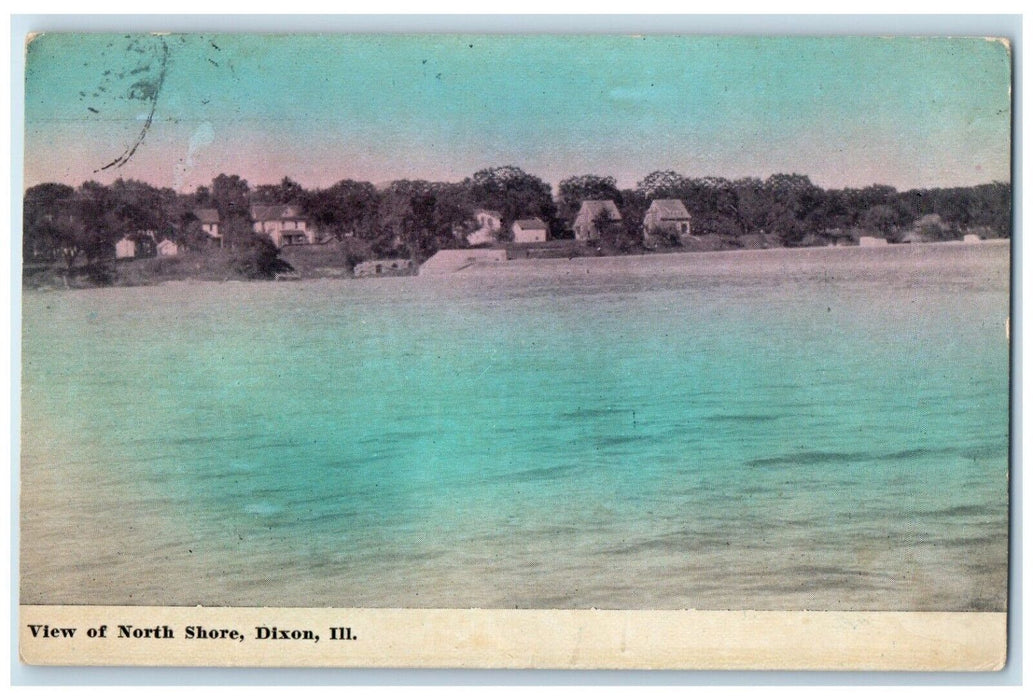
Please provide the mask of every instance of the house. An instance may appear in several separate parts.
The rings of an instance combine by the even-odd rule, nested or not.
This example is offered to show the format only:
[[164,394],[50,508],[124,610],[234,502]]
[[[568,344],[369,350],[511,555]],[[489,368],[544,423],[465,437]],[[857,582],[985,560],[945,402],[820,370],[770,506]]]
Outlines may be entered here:
[[484,249],[480,250],[460,249],[450,249],[439,251],[419,267],[419,275],[451,274],[470,267],[479,263],[487,263],[492,264],[505,263],[508,259],[506,249]]
[[474,212],[474,220],[476,221],[478,228],[467,236],[467,243],[472,246],[477,245],[483,245],[494,243],[497,239],[498,232],[501,230],[502,220],[502,215],[497,211],[486,209],[479,209]]
[[963,243],[980,243],[983,239],[977,234],[970,233],[963,236]]
[[644,216],[643,223],[644,242],[648,243],[655,237],[660,236],[668,238],[679,238],[691,235],[691,217],[683,202],[678,199],[658,199],[652,201]]
[[584,200],[574,222],[574,231],[576,240],[596,240],[607,226],[622,222],[622,217],[613,200]]
[[134,240],[128,237],[123,237],[115,243],[115,255],[116,259],[128,259],[136,257],[137,244]]
[[250,211],[254,233],[267,235],[277,247],[311,244],[315,242],[314,233],[308,225],[306,217],[302,213],[300,207],[293,205],[252,205]]
[[859,241],[859,245],[862,247],[870,247],[885,246],[889,244],[886,239],[872,236],[860,236]]
[[355,277],[384,276],[393,276],[410,274],[412,269],[412,261],[408,259],[384,259],[361,262],[356,265],[353,273]]
[[548,237],[548,225],[540,219],[536,217],[529,219],[523,219],[515,221],[512,227],[513,239],[513,243],[526,243],[545,242]]
[[198,220],[204,233],[215,243],[222,248],[223,239],[219,229],[219,214],[217,209],[211,208],[203,208],[194,210],[193,214]]
[[115,243],[115,259],[122,259],[147,258],[154,257],[157,253],[155,244],[156,238],[155,230],[139,230],[124,236]]
[[173,257],[179,255],[180,251],[178,244],[168,239],[164,239],[157,243],[157,257]]

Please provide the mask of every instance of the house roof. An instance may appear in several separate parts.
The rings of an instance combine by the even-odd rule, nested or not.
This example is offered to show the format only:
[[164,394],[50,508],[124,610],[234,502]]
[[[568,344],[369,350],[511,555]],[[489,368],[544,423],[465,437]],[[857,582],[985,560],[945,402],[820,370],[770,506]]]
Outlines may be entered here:
[[251,218],[255,221],[290,220],[298,220],[306,218],[300,213],[300,207],[293,205],[274,204],[276,205],[251,205],[250,210]]
[[586,217],[593,221],[602,214],[605,213],[611,221],[618,221],[623,219],[613,200],[584,200],[577,217],[579,219]]
[[194,210],[193,212],[197,219],[203,224],[218,224],[220,220],[218,210],[213,208],[202,208]]
[[517,220],[514,224],[525,230],[547,230],[546,223],[536,217],[534,218]]
[[475,211],[475,216],[484,214],[492,216],[496,218],[501,219],[502,217],[501,213],[495,210],[480,208]]
[[682,201],[678,199],[656,199],[651,203],[650,208],[658,213],[661,219],[689,219],[690,215]]

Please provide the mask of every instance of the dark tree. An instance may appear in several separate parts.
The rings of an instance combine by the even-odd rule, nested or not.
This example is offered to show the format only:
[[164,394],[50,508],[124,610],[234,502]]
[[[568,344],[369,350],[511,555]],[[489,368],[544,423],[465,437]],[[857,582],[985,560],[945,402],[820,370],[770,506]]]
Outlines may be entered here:
[[554,226],[556,217],[556,206],[553,200],[550,185],[514,166],[503,166],[479,171],[465,182],[472,201],[478,206],[498,211],[502,217],[502,231],[508,231],[514,221],[521,218],[538,217]]
[[288,177],[284,177],[279,184],[271,185],[260,185],[255,188],[252,199],[255,203],[270,204],[287,204],[300,205],[304,203],[307,194],[302,186]]
[[349,180],[342,180],[328,188],[306,193],[303,203],[306,211],[314,223],[320,230],[334,238],[339,239],[352,235],[371,240],[376,234],[377,221],[381,198],[374,186],[367,182],[360,182]]

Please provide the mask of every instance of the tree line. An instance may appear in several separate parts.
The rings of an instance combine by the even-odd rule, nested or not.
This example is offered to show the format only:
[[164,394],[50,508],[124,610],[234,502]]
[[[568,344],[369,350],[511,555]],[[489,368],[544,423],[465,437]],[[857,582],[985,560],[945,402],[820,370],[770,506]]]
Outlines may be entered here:
[[898,190],[881,184],[855,189],[822,189],[800,174],[774,174],[767,178],[689,177],[670,170],[650,173],[633,188],[619,189],[614,177],[587,174],[565,178],[556,188],[518,167],[506,166],[483,169],[460,182],[397,180],[379,187],[369,182],[346,179],[325,188],[307,189],[286,176],[277,184],[252,186],[240,176],[223,174],[186,195],[138,181],[120,179],[109,185],[88,181],[77,187],[48,182],[29,188],[24,195],[23,258],[26,264],[61,263],[69,268],[78,263],[96,263],[112,256],[114,243],[125,235],[145,246],[166,237],[188,250],[202,250],[211,243],[195,213],[201,208],[217,209],[224,246],[246,255],[268,254],[269,240],[252,233],[251,204],[298,205],[324,242],[354,237],[367,242],[373,256],[407,256],[420,261],[440,249],[465,246],[465,236],[477,228],[473,213],[482,208],[497,211],[503,221],[499,237],[504,240],[516,219],[538,217],[548,224],[552,238],[572,237],[571,228],[584,199],[612,199],[622,214],[621,224],[606,229],[604,244],[617,253],[642,250],[642,218],[653,199],[680,199],[692,216],[692,233],[717,235],[732,241],[754,234],[768,234],[787,246],[822,244],[834,232],[858,229],[895,239],[912,229],[925,215],[939,215],[925,233],[931,238],[950,239],[977,228],[983,235],[1011,237],[1011,185],[998,182],[969,187]]

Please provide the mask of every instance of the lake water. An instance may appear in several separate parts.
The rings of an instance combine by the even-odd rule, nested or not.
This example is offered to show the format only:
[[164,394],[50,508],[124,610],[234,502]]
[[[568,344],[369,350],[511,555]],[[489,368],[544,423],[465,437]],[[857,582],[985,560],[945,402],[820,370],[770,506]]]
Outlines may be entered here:
[[23,294],[21,600],[27,604],[275,605],[280,606],[972,610],[1005,610],[1007,571],[1009,245],[990,243],[708,254],[518,263],[445,277],[255,283],[205,283]]

